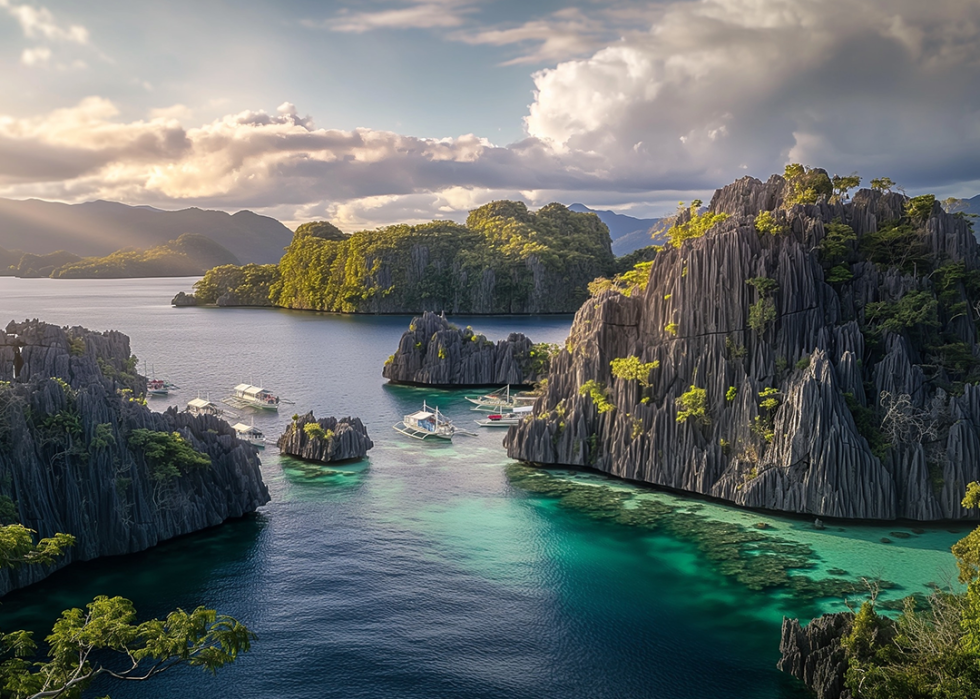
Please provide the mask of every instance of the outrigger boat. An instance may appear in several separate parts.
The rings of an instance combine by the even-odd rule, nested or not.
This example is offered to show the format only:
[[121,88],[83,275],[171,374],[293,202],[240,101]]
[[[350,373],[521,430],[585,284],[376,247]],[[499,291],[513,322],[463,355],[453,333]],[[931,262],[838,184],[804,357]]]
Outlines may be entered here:
[[476,424],[482,427],[507,427],[518,424],[528,416],[530,415],[533,408],[532,406],[524,406],[515,408],[510,413],[497,413],[488,415],[486,419],[475,420]]
[[264,388],[247,384],[239,384],[234,389],[234,395],[221,401],[236,408],[243,408],[248,407],[278,411],[280,402],[280,398]]
[[518,407],[527,406],[535,401],[537,396],[516,392],[512,393],[510,384],[503,388],[481,396],[465,396],[466,400],[476,405],[475,410],[499,412],[505,409],[514,409]]
[[216,404],[208,400],[199,397],[188,401],[186,408],[186,412],[196,416],[203,415],[209,415],[217,417],[222,417],[227,413]]
[[264,449],[266,445],[265,435],[259,429],[255,427],[254,422],[249,425],[242,423],[238,423],[233,426],[238,438],[249,443],[258,448]]
[[451,441],[457,430],[452,421],[444,416],[437,407],[429,408],[424,401],[422,410],[404,416],[403,420],[392,427],[395,431],[415,439],[424,440],[431,438]]

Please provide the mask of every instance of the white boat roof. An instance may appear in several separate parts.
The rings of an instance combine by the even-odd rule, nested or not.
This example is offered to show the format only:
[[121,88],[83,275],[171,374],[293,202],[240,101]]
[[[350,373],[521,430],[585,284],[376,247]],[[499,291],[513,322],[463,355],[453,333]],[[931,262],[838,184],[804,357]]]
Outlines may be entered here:
[[246,394],[255,395],[268,392],[263,388],[258,386],[254,386],[249,384],[239,384],[233,389],[237,392],[246,393]]
[[407,416],[409,418],[417,420],[421,420],[431,418],[434,414],[430,412],[422,411],[417,412]]
[[232,427],[236,432],[243,433],[251,433],[261,435],[261,431],[251,425],[247,425],[243,423],[237,423]]
[[513,408],[512,413],[528,413],[533,410],[533,406],[522,406]]
[[211,407],[217,407],[214,403],[200,398],[196,398],[189,401],[187,405],[190,407],[200,408]]

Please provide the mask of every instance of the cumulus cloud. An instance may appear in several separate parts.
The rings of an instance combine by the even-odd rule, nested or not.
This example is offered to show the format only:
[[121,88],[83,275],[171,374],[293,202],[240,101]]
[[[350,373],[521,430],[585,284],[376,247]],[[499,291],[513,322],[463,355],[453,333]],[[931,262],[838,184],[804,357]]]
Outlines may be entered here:
[[528,133],[564,153],[598,153],[611,172],[631,177],[648,188],[725,181],[745,171],[760,175],[777,169],[789,159],[850,171],[858,167],[871,176],[885,173],[911,184],[918,180],[962,179],[967,170],[977,171],[980,137],[980,5],[972,0],[868,0],[858,3],[841,0],[702,0],[669,4],[649,31],[598,51],[590,58],[565,62],[535,74],[536,97],[525,120]]

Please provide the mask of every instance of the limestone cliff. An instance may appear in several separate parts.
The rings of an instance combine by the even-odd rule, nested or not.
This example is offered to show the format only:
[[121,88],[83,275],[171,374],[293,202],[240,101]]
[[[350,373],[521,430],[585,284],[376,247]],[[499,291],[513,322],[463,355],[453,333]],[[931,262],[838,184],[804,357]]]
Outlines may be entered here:
[[[625,478],[711,496],[746,506],[840,518],[935,520],[978,517],[959,504],[967,482],[980,479],[980,396],[976,318],[980,291],[978,246],[965,219],[945,213],[930,199],[862,189],[848,202],[786,205],[790,184],[776,175],[766,183],[747,177],[715,192],[708,211],[730,215],[703,235],[664,250],[653,260],[645,288],[603,291],[579,309],[565,347],[554,359],[547,389],[535,406],[535,418],[510,429],[505,441],[510,457],[534,463],[588,466]],[[612,372],[611,361],[626,358],[646,373]]]
[[436,386],[453,386],[530,385],[547,376],[550,359],[550,347],[535,344],[521,333],[512,333],[505,339],[494,343],[470,328],[458,329],[443,317],[427,311],[423,316],[414,318],[408,330],[403,334],[397,350],[384,365],[383,376],[394,383]]
[[778,669],[797,677],[813,691],[816,699],[852,699],[852,694],[843,684],[848,665],[846,650],[841,646],[841,639],[850,633],[854,616],[850,613],[839,613],[816,618],[804,627],[795,619],[784,618],[780,647],[781,657],[777,665]]
[[[96,333],[80,328],[63,329],[37,321],[10,324],[0,334],[0,496],[15,503],[16,520],[46,536],[65,531],[78,539],[56,568],[74,561],[141,551],[164,540],[215,525],[253,511],[269,500],[254,447],[238,439],[229,424],[209,416],[196,417],[171,409],[162,414],[150,411],[138,397],[145,392],[145,379],[135,373],[127,336],[117,332]],[[133,438],[145,430],[204,456],[209,465],[184,471],[161,460]],[[54,570],[31,566],[19,569],[0,571],[0,594],[41,579]]]
[[287,427],[276,443],[282,453],[310,461],[329,462],[337,462],[363,458],[374,445],[360,419],[348,417],[339,419],[332,417],[316,419],[312,411],[302,416],[297,416]]

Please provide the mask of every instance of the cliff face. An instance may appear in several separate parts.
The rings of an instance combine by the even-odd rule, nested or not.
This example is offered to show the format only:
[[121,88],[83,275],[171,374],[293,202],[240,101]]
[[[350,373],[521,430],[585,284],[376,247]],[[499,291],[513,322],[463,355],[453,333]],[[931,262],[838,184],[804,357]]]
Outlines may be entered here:
[[781,658],[777,664],[777,668],[794,676],[804,682],[814,693],[817,699],[852,699],[852,694],[843,684],[848,665],[847,654],[840,641],[851,632],[853,613],[839,613],[816,618],[804,627],[795,619],[784,618],[780,648]]
[[[67,330],[36,321],[9,324],[0,334],[0,495],[16,503],[17,520],[45,537],[61,531],[76,536],[77,543],[53,569],[34,566],[0,571],[0,594],[36,581],[72,561],[141,551],[169,538],[199,530],[252,511],[269,501],[254,447],[240,441],[227,423],[212,417],[196,417],[170,409],[163,414],[152,412],[132,396],[145,393],[145,379],[135,374],[127,336],[117,332],[95,333],[78,327]],[[153,456],[128,442],[136,430],[179,434],[182,442],[210,458],[210,466],[168,475],[153,467]]]
[[[363,458],[374,445],[368,436],[366,428],[358,417],[347,417],[339,419],[332,417],[316,419],[312,411],[293,420],[280,437],[277,444],[282,453],[310,461],[335,462]],[[307,425],[317,425],[311,430]]]
[[[966,221],[927,201],[921,220],[909,221],[904,196],[863,190],[848,203],[782,206],[789,185],[776,175],[765,183],[747,177],[716,192],[708,209],[731,216],[699,238],[663,250],[653,261],[647,287],[629,296],[609,290],[586,302],[577,314],[565,348],[553,361],[547,391],[535,406],[536,417],[510,429],[505,441],[510,457],[542,464],[589,466],[622,477],[720,498],[740,505],[832,517],[927,520],[978,517],[959,505],[967,483],[980,478],[980,391],[976,367],[977,244]],[[655,366],[643,380],[613,376],[611,360],[632,357]],[[757,216],[766,210],[783,230],[772,233],[756,230]]]
[[469,328],[461,329],[455,327],[442,316],[427,312],[422,316],[414,318],[408,331],[403,334],[397,350],[384,365],[383,376],[394,383],[437,386],[529,385],[547,376],[550,359],[548,347],[535,344],[521,333],[511,333],[507,339],[493,343]]

